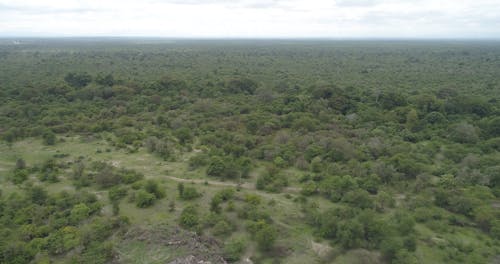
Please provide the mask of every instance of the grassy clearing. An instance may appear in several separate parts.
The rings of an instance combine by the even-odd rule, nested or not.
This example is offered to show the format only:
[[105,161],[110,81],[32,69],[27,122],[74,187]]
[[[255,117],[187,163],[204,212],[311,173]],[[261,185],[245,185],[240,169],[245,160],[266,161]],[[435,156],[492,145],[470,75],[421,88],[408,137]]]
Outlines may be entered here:
[[[133,225],[147,226],[164,225],[175,226],[183,208],[189,204],[196,204],[201,212],[208,212],[213,194],[222,189],[236,187],[234,182],[222,182],[206,177],[202,170],[189,171],[184,156],[173,162],[164,161],[142,149],[135,153],[128,153],[124,150],[111,148],[104,140],[87,141],[80,137],[65,137],[64,141],[52,146],[43,146],[40,140],[28,139],[9,146],[5,144],[0,145],[0,180],[4,194],[18,190],[19,186],[13,185],[7,178],[18,158],[23,158],[29,167],[54,157],[55,154],[69,154],[65,157],[56,160],[71,162],[82,156],[86,161],[104,161],[118,167],[136,170],[144,174],[147,179],[155,179],[163,183],[166,194],[165,198],[157,201],[152,207],[142,209],[124,199],[120,203],[120,214],[127,216]],[[313,241],[312,228],[304,222],[300,203],[294,199],[299,196],[296,191],[285,193],[269,193],[255,190],[254,180],[263,169],[262,165],[253,171],[250,178],[242,186],[242,190],[236,193],[235,207],[241,206],[243,197],[249,193],[261,195],[262,202],[280,231],[280,235],[277,241],[277,252],[284,263],[380,263],[380,253],[364,250],[352,250],[344,252],[336,248],[331,248],[327,242]],[[454,251],[451,242],[469,246],[475,249],[471,254],[495,254],[494,247],[484,246],[494,243],[491,239],[471,228],[454,227],[454,232],[440,234],[419,223],[416,228],[419,239],[416,257],[422,263],[439,263]],[[140,241],[133,241],[127,244],[119,244],[118,250],[122,253],[123,261],[129,263],[162,263],[180,253],[169,251],[168,247],[155,247]],[[63,190],[71,191],[75,188],[69,178],[69,170],[59,177],[60,181],[56,183],[41,183],[32,174],[31,182],[44,185],[49,192],[54,193]],[[182,180],[186,186],[194,185],[203,196],[192,201],[184,201],[178,198],[177,184]],[[236,229],[231,236],[247,236],[244,222],[237,218],[236,213],[226,213],[228,219],[235,224]],[[112,214],[112,209],[108,202],[107,191],[86,187],[87,191],[96,193],[99,199],[107,205],[102,209],[102,214]],[[266,263],[268,259],[260,257],[254,245],[250,244],[243,258],[251,258],[259,262]],[[317,196],[307,198],[311,201],[315,201],[322,210],[334,207],[337,205]],[[301,172],[296,170],[286,170],[292,186],[297,186]],[[175,200],[175,209],[170,211],[170,202]],[[211,228],[205,232],[211,235]]]
[[[124,150],[117,150],[112,148],[103,140],[88,141],[81,137],[65,137],[63,141],[53,146],[43,146],[40,140],[30,139],[18,142],[11,146],[0,145],[0,153],[7,154],[0,157],[0,164],[6,175],[13,169],[17,158],[23,158],[29,167],[54,157],[55,154],[69,154],[65,157],[57,160],[68,162],[73,161],[80,157],[87,161],[104,161],[118,167],[136,170],[144,174],[146,178],[157,179],[164,184],[166,198],[159,200],[151,207],[142,209],[124,199],[120,203],[120,214],[127,216],[133,225],[156,225],[160,224],[175,225],[182,209],[188,204],[196,204],[201,212],[209,212],[209,201],[216,192],[224,188],[234,188],[235,184],[231,182],[222,182],[206,177],[201,170],[189,171],[183,156],[175,162],[166,162],[142,149],[135,153],[128,153]],[[254,180],[262,168],[258,167],[242,186],[243,190],[237,192],[237,196],[242,198],[248,193],[255,193],[261,196],[262,202],[272,214],[273,220],[283,232],[278,241],[279,249],[287,263],[314,263],[318,255],[311,249],[311,229],[301,219],[300,205],[294,201],[295,194],[288,195],[283,193],[269,193],[255,190]],[[124,256],[126,263],[161,263],[173,255],[160,249],[152,249],[143,243],[135,241],[129,245],[120,247],[120,251],[127,252]],[[177,185],[179,181],[175,178],[187,180],[184,185],[193,185],[202,193],[202,197],[191,201],[178,200]],[[62,174],[58,183],[42,183],[50,193],[62,190],[74,190],[68,172]],[[245,224],[240,221],[235,214],[228,213],[229,218],[238,226],[233,235],[244,235]],[[96,193],[99,199],[107,202],[107,191],[85,188],[89,191]],[[13,185],[4,179],[3,189],[10,189],[15,190],[20,187]],[[111,214],[111,206],[104,206],[102,213]],[[175,210],[171,213],[169,205],[175,198]],[[326,204],[325,199],[313,198],[322,204]],[[257,252],[247,252],[247,256],[254,256]],[[286,172],[291,175],[298,175],[299,172]],[[37,179],[33,178],[34,182],[40,184]],[[235,202],[236,207],[242,202]]]

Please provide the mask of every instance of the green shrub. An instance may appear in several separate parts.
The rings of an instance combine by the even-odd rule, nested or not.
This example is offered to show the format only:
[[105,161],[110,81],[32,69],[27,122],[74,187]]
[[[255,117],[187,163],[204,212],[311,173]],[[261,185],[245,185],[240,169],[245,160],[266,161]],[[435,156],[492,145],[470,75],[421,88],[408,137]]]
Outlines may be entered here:
[[155,195],[150,193],[146,191],[141,189],[142,190],[137,191],[135,195],[135,200],[137,207],[141,208],[145,208],[151,206],[155,203],[156,197]]
[[195,229],[199,224],[199,217],[198,212],[195,206],[191,205],[186,207],[185,207],[181,213],[179,221],[179,224],[183,227],[187,229]]
[[127,188],[122,186],[116,186],[111,188],[110,188],[108,192],[108,197],[110,201],[118,201],[123,198],[126,197],[127,193]]
[[179,197],[184,200],[191,200],[196,198],[201,197],[201,195],[197,190],[195,187],[187,186],[189,187],[185,187],[183,191],[181,196]]
[[244,238],[240,237],[235,237],[237,238],[232,238],[225,243],[224,246],[224,253],[223,255],[225,259],[231,262],[235,262],[239,260],[240,260],[241,256],[244,252],[247,246],[247,242]]
[[28,178],[28,171],[25,169],[21,170],[15,170],[12,175],[11,177],[11,181],[15,184],[20,184],[27,180]]

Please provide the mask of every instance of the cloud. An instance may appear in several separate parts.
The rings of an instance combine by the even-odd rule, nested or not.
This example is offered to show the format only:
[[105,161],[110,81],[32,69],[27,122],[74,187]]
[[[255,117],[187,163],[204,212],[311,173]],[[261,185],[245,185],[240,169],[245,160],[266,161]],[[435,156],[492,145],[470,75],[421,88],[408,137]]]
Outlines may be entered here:
[[141,0],[0,0],[0,35],[45,35],[84,36],[88,35],[192,37],[387,37],[468,37],[500,38],[500,5],[494,0],[330,0]]
[[335,2],[336,6],[341,7],[365,7],[374,6],[379,4],[383,2],[382,0],[338,0],[336,1]]

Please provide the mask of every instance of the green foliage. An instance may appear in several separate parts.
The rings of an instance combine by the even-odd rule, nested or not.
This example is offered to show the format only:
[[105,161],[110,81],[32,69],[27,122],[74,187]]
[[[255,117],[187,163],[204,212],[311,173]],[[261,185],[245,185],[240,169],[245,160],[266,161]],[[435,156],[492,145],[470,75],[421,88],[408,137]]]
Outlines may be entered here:
[[[167,44],[154,41],[146,44],[109,42],[83,45],[77,41],[62,42],[29,40],[30,45],[1,45],[0,136],[5,142],[0,169],[6,175],[0,205],[0,263],[34,263],[48,261],[75,263],[109,263],[121,258],[108,241],[110,236],[119,244],[123,232],[114,232],[126,222],[118,214],[132,215],[136,221],[150,217],[139,215],[126,202],[145,208],[165,196],[171,180],[159,181],[164,175],[196,177],[203,168],[209,177],[238,181],[238,190],[247,189],[241,194],[216,184],[203,188],[206,199],[198,199],[199,207],[185,206],[178,221],[185,228],[198,231],[209,227],[208,233],[223,239],[233,232],[245,233],[236,219],[250,223],[247,227],[262,252],[254,262],[312,262],[306,252],[295,247],[312,235],[322,237],[335,248],[368,250],[345,251],[347,257],[381,252],[384,262],[396,263],[432,262],[455,263],[488,263],[498,254],[500,178],[499,160],[500,138],[498,57],[500,49],[490,43],[349,42],[345,43],[322,41],[298,42],[291,41],[224,42],[177,41]],[[230,240],[225,243],[225,257],[236,262],[246,248],[246,241]],[[175,199],[170,199],[167,207],[152,213],[151,222],[161,219],[169,224],[176,219],[155,214],[176,214]],[[178,184],[179,197],[185,201],[199,197],[196,187]],[[259,190],[286,193],[258,195],[250,189],[253,182]],[[128,170],[93,160],[116,160]],[[278,228],[285,245],[274,247]],[[21,139],[42,138],[43,147],[36,141]],[[111,207],[116,218],[106,218]],[[169,75],[158,77],[166,66]],[[68,178],[76,188],[67,188]],[[130,200],[122,201],[127,192]],[[100,197],[107,192],[109,200]]]
[[462,122],[452,127],[450,137],[455,141],[459,143],[475,143],[477,142],[479,138],[477,130],[479,130],[473,126],[465,122]]
[[189,168],[192,170],[202,167],[208,164],[209,160],[209,157],[205,154],[201,153],[191,157],[188,162]]
[[29,175],[27,170],[23,169],[21,170],[15,170],[10,178],[13,183],[16,184],[20,184],[27,180]]
[[154,180],[150,179],[145,182],[144,188],[147,192],[153,194],[157,200],[165,197],[165,193],[164,189]]
[[143,174],[133,170],[121,169],[117,172],[120,176],[121,182],[125,183],[126,184],[131,184],[141,180],[145,177],[144,176]]
[[192,137],[190,129],[186,127],[184,127],[174,131],[174,135],[176,136],[179,141],[179,143],[183,145],[187,143],[192,140]]
[[217,157],[213,157],[207,169],[207,175],[211,176],[220,177],[224,176],[226,172],[226,165],[222,159],[223,158]]
[[76,88],[80,88],[84,87],[92,81],[92,77],[87,73],[75,73],[71,72],[73,73],[68,73],[64,78],[65,81],[70,85]]
[[56,142],[56,136],[52,131],[48,130],[42,134],[42,138],[45,145],[54,145]]
[[144,208],[152,206],[155,202],[157,198],[156,197],[154,194],[150,193],[145,190],[141,189],[135,193],[135,200],[136,206],[140,208]]
[[125,197],[126,197],[127,193],[127,188],[122,186],[117,186],[110,188],[108,192],[108,197],[110,201],[115,202],[120,200]]
[[256,184],[256,188],[260,190],[264,190],[272,192],[277,192],[279,191],[288,185],[288,181],[285,175],[281,173],[274,167],[268,167],[266,171],[262,174],[261,174],[257,180]]
[[100,75],[100,74],[96,76],[95,81],[98,84],[105,86],[113,86],[115,82],[114,78],[112,74],[102,75]]
[[372,198],[367,191],[361,189],[357,189],[357,190],[350,191],[346,193],[342,199],[342,201],[348,203],[353,206],[358,208],[365,209],[371,208],[373,207],[373,203]]
[[240,93],[253,94],[257,88],[258,86],[257,82],[251,79],[247,78],[242,78],[238,79],[233,79],[227,82],[226,86],[229,93]]
[[198,211],[195,206],[191,205],[189,205],[183,209],[180,215],[179,222],[179,224],[183,227],[187,229],[191,229],[192,230],[197,228],[199,224],[199,218]]
[[195,187],[190,186],[183,188],[182,194],[180,194],[180,198],[184,200],[190,200],[195,199],[201,197],[201,195],[197,190]]
[[253,237],[257,243],[258,246],[261,251],[267,251],[271,250],[274,245],[276,238],[277,240],[278,233],[275,227],[269,224],[262,220],[254,222],[250,222],[247,228],[252,235],[253,233]]
[[340,177],[336,176],[329,177],[321,182],[319,186],[320,192],[330,199],[334,201],[339,201],[343,195],[349,191],[357,189],[358,186],[355,180],[349,175],[345,175]]
[[[145,140],[144,144],[148,152],[157,154],[157,155],[165,160],[166,160],[172,157],[172,148],[171,144],[167,141],[165,140],[161,140],[155,137],[150,137]],[[126,141],[128,144],[133,143],[134,139]]]
[[216,235],[222,236],[224,235],[228,235],[233,231],[233,227],[226,221],[224,220],[220,220],[214,225],[213,229],[213,233]]
[[229,261],[234,262],[238,261],[241,257],[245,250],[247,246],[247,242],[244,238],[240,237],[235,237],[227,241],[224,245],[224,258]]
[[29,195],[32,202],[39,205],[43,205],[46,203],[48,196],[48,194],[46,190],[40,186],[33,186],[29,191]]
[[83,203],[78,203],[80,204],[76,204],[71,211],[70,218],[71,222],[76,223],[77,223],[89,217],[91,210],[87,205]]
[[121,183],[121,179],[120,175],[116,173],[116,172],[112,166],[107,164],[103,164],[101,168],[97,168],[100,170],[94,176],[94,180],[100,187],[104,188],[108,188],[117,185]]
[[20,158],[16,160],[15,170],[21,170],[26,169],[26,161],[25,163],[24,159]]

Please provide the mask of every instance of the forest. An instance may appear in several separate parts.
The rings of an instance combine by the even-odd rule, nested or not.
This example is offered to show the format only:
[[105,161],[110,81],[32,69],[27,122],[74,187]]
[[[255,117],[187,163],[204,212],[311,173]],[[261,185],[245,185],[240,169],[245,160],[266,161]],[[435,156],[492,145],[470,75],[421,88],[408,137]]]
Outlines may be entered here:
[[350,40],[208,40],[135,38],[3,38],[0,43],[0,263],[376,263],[500,263],[500,46],[498,41]]

